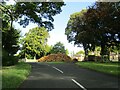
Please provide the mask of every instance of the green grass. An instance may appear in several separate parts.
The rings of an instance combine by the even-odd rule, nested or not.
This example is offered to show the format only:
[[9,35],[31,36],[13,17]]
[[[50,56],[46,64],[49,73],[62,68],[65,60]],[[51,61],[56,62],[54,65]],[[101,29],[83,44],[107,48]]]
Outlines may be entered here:
[[115,63],[109,62],[105,63],[93,62],[77,62],[76,64],[80,66],[81,67],[86,68],[97,71],[109,74],[116,76],[120,75],[120,70],[117,68],[120,68],[120,63],[113,62]]
[[26,79],[29,74],[31,69],[31,65],[27,64],[28,63],[19,62],[18,64],[14,66],[10,66],[4,67],[2,69],[2,86],[3,90],[5,90],[7,87],[7,89],[14,88],[14,89],[19,87],[20,84]]

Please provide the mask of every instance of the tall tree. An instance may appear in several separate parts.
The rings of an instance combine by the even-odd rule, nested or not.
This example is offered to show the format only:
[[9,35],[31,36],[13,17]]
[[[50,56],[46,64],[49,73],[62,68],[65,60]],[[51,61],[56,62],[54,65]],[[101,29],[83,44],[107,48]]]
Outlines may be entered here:
[[2,2],[1,4],[0,2],[0,10],[2,13],[2,17],[3,21],[4,21],[8,24],[10,24],[9,30],[12,30],[13,24],[14,19],[15,21],[15,13],[14,15],[15,11],[14,9],[15,9],[13,5],[6,5],[6,2]]
[[96,2],[95,5],[89,8],[85,16],[87,21],[87,25],[89,25],[89,26],[95,34],[94,37],[96,38],[96,42],[101,46],[101,55],[105,55],[108,54],[109,56],[109,51],[111,46],[114,46],[119,45],[120,41],[120,36],[119,38],[120,30],[119,32],[120,16],[120,2],[110,2],[104,3],[106,2],[99,3],[101,2]]
[[1,27],[2,31],[2,65],[12,65],[16,64],[18,60],[17,57],[16,57],[13,55],[17,53],[16,52],[20,49],[19,48],[18,42],[19,44],[20,31],[13,28],[12,27],[10,31],[10,24],[3,20],[2,23],[2,29]]
[[101,55],[109,55],[109,48],[112,46],[119,46],[120,42],[120,32],[119,28],[120,20],[120,2],[106,2],[108,3],[102,2],[97,2],[92,6],[90,6],[83,14],[83,11],[82,11],[78,13],[72,14],[69,21],[68,22],[65,33],[67,35],[67,39],[71,42],[72,41],[74,41],[74,44],[78,44],[76,45],[82,44],[84,48],[85,52],[85,56],[86,55],[88,54],[88,50],[90,50],[94,51],[96,46],[100,46],[101,48]]
[[57,42],[52,48],[50,52],[51,53],[61,53],[66,54],[66,52],[64,44],[60,42]]
[[13,5],[8,5],[1,3],[0,4],[0,10],[2,10],[2,11],[6,16],[10,18],[9,20],[11,23],[11,29],[12,27],[13,21],[17,21],[21,24],[19,25],[23,25],[23,27],[27,27],[25,26],[29,25],[30,22],[36,23],[41,27],[43,26],[49,30],[52,30],[53,29],[53,25],[52,22],[54,21],[53,16],[55,16],[55,15],[60,13],[62,11],[61,8],[61,7],[65,5],[64,2],[17,2]]
[[39,28],[40,27],[35,27],[37,28],[30,29],[28,33],[27,32],[25,36],[21,41],[22,46],[23,44],[21,54],[25,56],[25,54],[27,58],[33,58],[35,55],[38,59],[39,58],[45,55],[47,51],[46,50],[47,44],[47,40],[49,36],[49,34],[47,30],[43,27]]
[[94,42],[90,39],[93,39],[89,36],[93,33],[89,32],[86,32],[86,31],[88,27],[86,27],[86,21],[85,23],[84,13],[88,11],[86,10],[81,10],[83,11],[74,13],[71,15],[66,28],[65,31],[65,33],[67,36],[68,41],[70,42],[74,41],[74,45],[75,44],[79,46],[82,46],[79,44],[82,44],[84,48],[85,52],[85,56],[89,55],[88,54],[88,49],[90,42]]
[[6,24],[6,21],[3,21],[2,24],[2,48],[7,52],[8,52],[9,55],[13,55],[16,54],[17,50],[18,52],[19,47],[18,42],[19,44],[20,31],[13,28],[10,30],[9,31],[10,26],[7,22]]

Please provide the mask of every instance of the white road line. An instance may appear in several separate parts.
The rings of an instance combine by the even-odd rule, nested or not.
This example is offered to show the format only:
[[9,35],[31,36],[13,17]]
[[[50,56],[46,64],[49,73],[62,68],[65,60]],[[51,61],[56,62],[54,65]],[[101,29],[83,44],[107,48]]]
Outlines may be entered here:
[[51,65],[46,65],[49,66]]
[[73,79],[71,79],[72,81],[84,90],[88,90],[85,88],[79,83],[75,80]]
[[53,66],[53,68],[62,73],[64,72],[59,69]]

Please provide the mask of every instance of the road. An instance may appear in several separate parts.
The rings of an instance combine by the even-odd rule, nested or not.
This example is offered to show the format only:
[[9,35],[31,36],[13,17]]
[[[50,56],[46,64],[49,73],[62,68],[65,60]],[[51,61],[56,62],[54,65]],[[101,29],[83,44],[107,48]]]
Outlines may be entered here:
[[81,90],[87,90],[89,88],[118,88],[119,85],[118,81],[118,77],[116,77],[106,74],[101,73],[86,69],[84,69],[74,64],[70,63],[52,64],[54,63],[39,63],[35,62],[37,63],[29,63],[32,65],[32,69],[31,73],[28,78],[27,80],[26,80],[21,84],[19,89],[22,88],[79,88]]

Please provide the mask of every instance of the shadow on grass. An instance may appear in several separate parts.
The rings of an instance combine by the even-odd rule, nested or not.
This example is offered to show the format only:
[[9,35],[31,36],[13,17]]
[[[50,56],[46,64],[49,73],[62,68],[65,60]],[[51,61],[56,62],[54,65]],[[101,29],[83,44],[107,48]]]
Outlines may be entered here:
[[2,80],[2,90],[12,90],[10,89],[15,90],[17,89],[15,88],[18,88],[21,83],[26,79],[30,72],[31,68],[31,66],[29,64],[21,63],[16,64],[18,65],[12,66],[7,67],[9,66],[5,67],[3,67]]

